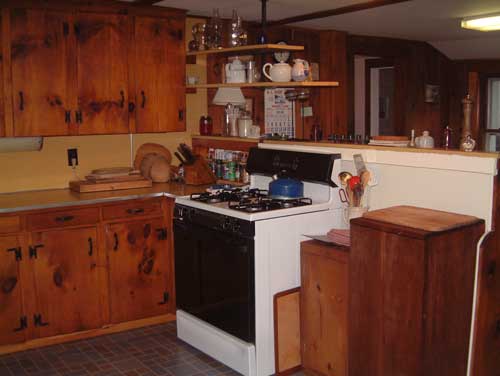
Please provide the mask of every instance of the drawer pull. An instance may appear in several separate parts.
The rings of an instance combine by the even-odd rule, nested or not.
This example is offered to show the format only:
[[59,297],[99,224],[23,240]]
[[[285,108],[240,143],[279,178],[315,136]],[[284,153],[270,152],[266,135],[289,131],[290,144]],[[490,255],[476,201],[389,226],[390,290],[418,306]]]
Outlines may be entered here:
[[93,255],[93,240],[90,236],[88,239],[88,243],[89,247],[88,255],[91,256]]
[[74,216],[69,215],[67,216],[63,216],[57,217],[56,216],[55,221],[59,223],[63,223],[68,222],[74,219]]
[[141,108],[145,108],[146,102],[146,96],[144,91],[141,91],[142,100],[141,107]]
[[116,251],[118,250],[119,244],[119,240],[118,235],[115,231],[114,236],[114,243],[113,250]]
[[131,215],[143,214],[144,213],[144,209],[142,208],[137,208],[133,209],[127,209],[126,212]]
[[122,89],[120,92],[121,99],[120,102],[120,108],[124,108],[125,101],[125,97],[124,92]]

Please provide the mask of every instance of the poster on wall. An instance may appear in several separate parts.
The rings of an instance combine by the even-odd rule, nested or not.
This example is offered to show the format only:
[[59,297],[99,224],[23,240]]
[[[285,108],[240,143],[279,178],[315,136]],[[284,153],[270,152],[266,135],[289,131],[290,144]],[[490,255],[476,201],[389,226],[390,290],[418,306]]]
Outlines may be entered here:
[[276,88],[274,89],[266,89],[264,94],[265,110],[265,133],[274,134],[285,135],[291,138],[295,138],[295,131],[294,104],[286,99],[285,94],[286,88]]

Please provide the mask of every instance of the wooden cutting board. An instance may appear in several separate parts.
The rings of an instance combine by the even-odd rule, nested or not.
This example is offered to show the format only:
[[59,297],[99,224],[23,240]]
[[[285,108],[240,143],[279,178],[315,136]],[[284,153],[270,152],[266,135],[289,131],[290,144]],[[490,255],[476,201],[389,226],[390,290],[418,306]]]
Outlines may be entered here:
[[104,182],[97,182],[84,180],[80,181],[71,181],[69,184],[70,189],[76,192],[83,193],[88,192],[92,192],[107,191],[128,189],[141,188],[146,188],[152,186],[152,181],[147,179],[138,179],[125,181],[109,179]]

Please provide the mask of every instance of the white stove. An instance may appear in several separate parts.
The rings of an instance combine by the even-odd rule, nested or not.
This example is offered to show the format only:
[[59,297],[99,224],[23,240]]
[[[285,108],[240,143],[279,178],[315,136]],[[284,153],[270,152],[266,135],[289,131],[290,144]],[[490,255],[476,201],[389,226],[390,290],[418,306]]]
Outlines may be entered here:
[[[210,202],[215,200],[198,201],[189,197],[177,198],[174,222],[176,262],[177,314],[178,337],[244,375],[266,376],[275,373],[273,305],[273,297],[277,293],[300,285],[300,242],[307,239],[303,234],[320,234],[342,225],[342,206],[335,183],[340,167],[340,155],[274,150],[267,144],[265,149],[251,150],[247,166],[251,174],[250,185],[247,190],[257,190],[258,201],[263,200],[269,210],[257,211],[244,205],[242,210],[235,210],[235,201]],[[285,167],[292,168],[291,175],[304,182],[304,201],[292,207],[276,208],[265,194],[273,174]]]

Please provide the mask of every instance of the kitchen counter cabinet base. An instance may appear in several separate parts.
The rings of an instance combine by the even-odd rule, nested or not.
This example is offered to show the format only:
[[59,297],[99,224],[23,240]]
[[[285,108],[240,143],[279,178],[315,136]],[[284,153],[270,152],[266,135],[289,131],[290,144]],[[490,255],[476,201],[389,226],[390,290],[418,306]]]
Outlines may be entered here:
[[[465,376],[467,372],[477,245],[484,231],[484,220],[470,221],[470,217],[455,215],[457,225],[453,226],[453,217],[448,217],[446,229],[441,231],[433,231],[423,228],[411,228],[391,223],[391,218],[398,218],[397,210],[405,211],[405,207],[378,211],[387,214],[385,221],[367,218],[359,218],[351,221],[351,243],[349,284],[350,288],[349,305],[349,376],[377,376],[394,375]],[[420,208],[423,218],[431,212],[438,216],[443,213]]]

